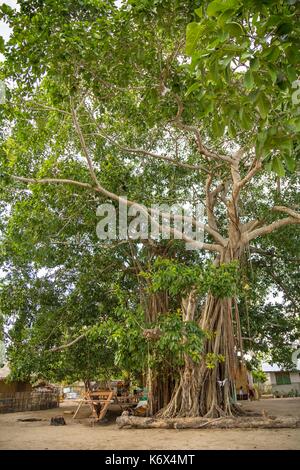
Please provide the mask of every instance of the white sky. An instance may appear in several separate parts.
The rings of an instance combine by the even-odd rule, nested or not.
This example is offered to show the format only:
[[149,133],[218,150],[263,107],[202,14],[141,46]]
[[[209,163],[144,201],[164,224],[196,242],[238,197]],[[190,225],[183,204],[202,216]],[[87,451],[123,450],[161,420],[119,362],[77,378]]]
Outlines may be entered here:
[[[6,42],[9,38],[10,34],[10,29],[8,25],[5,22],[1,21],[0,22],[0,36],[2,36]],[[2,1],[0,0],[0,5],[6,4],[14,8],[17,6],[17,1],[15,0],[8,0]],[[0,54],[0,62],[3,61],[4,57],[3,54]]]
[[[0,21],[0,33],[2,37],[6,40],[9,38],[10,33],[10,29],[7,24],[6,24],[2,21]],[[6,0],[4,1],[0,1],[0,5],[6,4],[10,6],[15,8],[17,5],[17,1],[15,0]]]

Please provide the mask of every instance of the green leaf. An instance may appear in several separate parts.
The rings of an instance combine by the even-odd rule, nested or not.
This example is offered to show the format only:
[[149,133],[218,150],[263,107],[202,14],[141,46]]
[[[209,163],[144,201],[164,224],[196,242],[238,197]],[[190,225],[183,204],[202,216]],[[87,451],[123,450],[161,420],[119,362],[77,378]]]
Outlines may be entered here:
[[210,2],[207,8],[207,15],[210,16],[215,16],[219,12],[223,12],[230,9],[235,9],[239,4],[239,0],[215,0],[211,2]]
[[192,92],[200,88],[200,82],[195,82],[195,83],[191,85],[188,89],[185,94],[185,96],[189,96]]
[[285,154],[285,161],[287,169],[292,172],[295,170],[296,166],[296,162],[294,158],[290,155],[289,154]]
[[231,16],[234,11],[235,10],[229,9],[231,10],[228,10],[223,13],[218,17],[217,21],[220,26],[223,27],[224,25]]
[[248,89],[252,89],[254,85],[254,78],[251,70],[249,69],[245,74],[244,79],[244,83],[246,88]]
[[262,131],[258,134],[255,149],[256,156],[259,158],[265,159],[268,155],[267,149],[268,151],[268,149],[266,144],[268,136],[268,132],[265,130],[263,131]]
[[273,46],[268,49],[267,50],[263,55],[269,60],[267,61],[275,62],[278,58],[280,54],[280,50],[277,46]]
[[243,30],[240,24],[236,22],[232,22],[224,25],[224,30],[230,34],[231,35],[235,36],[239,36],[243,34]]
[[285,170],[283,165],[279,157],[277,156],[276,155],[273,159],[272,164],[272,170],[280,177],[284,177],[285,175]]
[[247,130],[250,130],[252,127],[252,122],[250,114],[247,111],[245,107],[241,107],[239,115],[240,115],[240,120],[243,128]]
[[210,2],[207,8],[207,15],[210,16],[216,16],[217,13],[221,11],[222,11],[223,5],[222,6],[222,1],[218,0],[213,0],[215,1]]
[[195,13],[196,13],[198,17],[202,18],[203,14],[203,7],[198,7],[200,8],[195,9]]
[[265,94],[261,92],[257,100],[257,104],[259,112],[262,118],[265,119],[268,115],[270,107],[270,103]]
[[227,55],[229,56],[225,56],[220,62],[220,66],[221,64],[223,68],[226,68],[231,62],[234,56],[235,55]]
[[293,83],[297,78],[297,74],[296,69],[290,66],[290,67],[287,68],[287,75],[290,82],[291,83]]
[[300,118],[295,118],[297,119],[292,119],[289,123],[296,132],[300,132]]
[[222,136],[224,132],[224,124],[221,119],[222,118],[216,118],[214,119],[212,125],[212,129],[214,136],[218,138]]
[[0,53],[4,53],[5,48],[5,44],[4,40],[2,36],[0,36]]
[[279,148],[282,150],[286,152],[290,155],[292,151],[293,145],[292,139],[288,138],[286,139],[281,139],[279,143]]
[[228,132],[230,136],[230,137],[235,138],[236,136],[236,131],[235,126],[233,121],[232,120],[229,124],[228,128]]
[[190,56],[192,55],[196,47],[198,41],[203,31],[203,28],[201,24],[194,22],[191,23],[187,25],[186,34],[186,54]]
[[250,66],[251,70],[256,71],[260,68],[260,63],[258,58],[256,56],[254,59],[250,60]]
[[273,85],[276,82],[277,78],[277,71],[275,67],[269,65],[268,67],[268,71],[271,78]]
[[269,161],[265,163],[264,166],[264,167],[268,173],[271,173],[272,171],[272,164],[273,162],[271,161]]

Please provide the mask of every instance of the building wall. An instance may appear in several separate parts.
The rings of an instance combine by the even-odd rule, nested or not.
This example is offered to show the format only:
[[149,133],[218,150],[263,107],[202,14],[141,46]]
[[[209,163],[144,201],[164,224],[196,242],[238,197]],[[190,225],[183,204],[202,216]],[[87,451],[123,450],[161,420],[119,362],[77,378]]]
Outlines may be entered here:
[[280,385],[276,383],[276,373],[274,372],[268,372],[270,373],[266,373],[268,379],[266,383],[265,381],[265,386],[271,386],[271,389],[272,393],[278,392],[283,394],[287,394],[288,393],[292,390],[294,390],[298,391],[299,396],[300,394],[300,376],[299,372],[290,372],[290,378],[291,384],[284,384]]
[[264,381],[264,385],[269,386],[273,385],[272,384],[271,374],[273,373],[265,373],[267,379],[265,383]]
[[292,385],[294,383],[298,383],[299,385],[300,379],[300,373],[298,372],[292,372],[294,373],[290,373],[290,377]]
[[268,374],[270,378],[270,381],[271,385],[276,385],[276,379],[275,372],[271,372]]
[[279,392],[279,394],[286,394],[293,390],[297,390],[299,396],[300,392],[300,383],[290,383],[292,384],[278,385],[272,385],[272,393]]
[[55,391],[29,391],[6,393],[0,393],[0,413],[7,413],[25,411],[29,411],[47,409],[59,407],[59,392]]

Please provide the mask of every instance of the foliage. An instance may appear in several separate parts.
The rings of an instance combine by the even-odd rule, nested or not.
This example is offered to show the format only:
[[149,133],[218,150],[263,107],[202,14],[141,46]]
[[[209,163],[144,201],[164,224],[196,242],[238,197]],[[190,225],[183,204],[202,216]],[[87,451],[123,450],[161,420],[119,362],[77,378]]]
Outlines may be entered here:
[[297,104],[292,98],[296,93],[300,55],[299,2],[267,1],[214,0],[206,3],[196,10],[197,20],[187,25],[186,53],[191,57],[190,69],[195,81],[187,91],[198,102],[200,117],[212,116],[211,133],[220,139],[244,138],[246,147],[255,146],[257,155],[263,158],[265,167],[283,177],[286,171],[293,171],[299,158],[299,143],[300,119]]
[[206,263],[202,266],[198,265],[194,266],[190,266],[167,259],[162,259],[158,258],[153,265],[153,272],[141,273],[146,279],[151,279],[151,289],[154,293],[160,290],[167,290],[171,296],[175,296],[179,294],[183,296],[187,294],[193,289],[201,296],[205,295],[209,291],[215,296],[220,298],[233,296],[237,292],[238,278],[238,265],[236,261],[218,266],[210,262]]
[[[229,171],[223,164],[199,154],[193,134],[174,125],[182,101],[182,125],[195,126],[202,131],[204,144],[222,155],[228,155],[239,146],[247,150],[241,164],[242,178],[249,171],[254,153],[263,159],[264,171],[245,187],[239,196],[238,211],[241,222],[273,223],[277,216],[271,209],[275,205],[299,206],[297,166],[299,154],[299,114],[292,100],[299,61],[299,2],[235,0],[194,1],[162,0],[124,1],[121,8],[112,1],[21,1],[18,13],[3,3],[0,16],[13,28],[11,38],[4,46],[5,61],[1,64],[0,75],[7,87],[7,102],[0,106],[0,168],[1,180],[0,255],[2,270],[0,308],[9,346],[8,354],[14,375],[22,378],[35,373],[57,381],[120,373],[124,369],[137,375],[147,369],[149,360],[152,367],[171,366],[175,375],[185,352],[196,362],[201,357],[204,338],[213,338],[216,332],[202,332],[194,322],[182,322],[178,311],[183,296],[195,289],[201,306],[207,291],[220,298],[238,295],[242,330],[247,349],[269,352],[277,362],[288,362],[293,343],[299,336],[298,236],[294,225],[253,241],[241,263],[215,265],[212,253],[187,252],[182,241],[123,242],[118,240],[101,244],[95,235],[97,205],[108,200],[105,195],[73,185],[23,184],[12,177],[72,179],[93,186],[72,117],[71,107],[75,108],[100,184],[109,190],[144,204],[197,202],[205,200],[205,180],[208,172],[221,179],[228,179]],[[152,324],[145,322],[145,293],[156,293],[167,289],[171,307]],[[228,237],[228,219],[225,189],[218,195],[215,213],[221,236]],[[200,167],[201,171],[176,166],[165,160],[151,158],[145,151],[157,153],[161,148],[177,162]],[[154,327],[163,331],[158,341],[148,343],[141,333],[143,329]],[[68,348],[50,353],[52,348],[67,344],[82,335],[82,339]],[[223,357],[207,356],[207,367],[214,367]],[[205,234],[205,242],[212,242],[212,234]],[[274,300],[280,291],[284,298],[279,302]],[[133,152],[129,149],[141,149],[143,153]]]
[[[204,334],[194,321],[184,322],[182,320],[180,310],[174,313],[170,312],[161,315],[155,323],[145,323],[144,317],[144,313],[139,307],[134,311],[127,310],[123,308],[117,308],[117,320],[113,321],[109,320],[101,325],[95,327],[89,332],[89,336],[96,342],[102,341],[106,337],[111,346],[115,351],[115,363],[120,369],[128,371],[134,376],[142,372],[146,373],[149,367],[155,369],[167,367],[169,370],[173,370],[175,374],[178,367],[182,366],[184,362],[184,355],[186,354],[198,363],[201,357],[203,338]],[[145,329],[155,329],[156,327],[160,331],[159,338],[154,340],[148,339],[142,334]]]
[[252,374],[254,382],[257,383],[263,383],[267,381],[267,377],[265,373],[261,370],[252,370]]

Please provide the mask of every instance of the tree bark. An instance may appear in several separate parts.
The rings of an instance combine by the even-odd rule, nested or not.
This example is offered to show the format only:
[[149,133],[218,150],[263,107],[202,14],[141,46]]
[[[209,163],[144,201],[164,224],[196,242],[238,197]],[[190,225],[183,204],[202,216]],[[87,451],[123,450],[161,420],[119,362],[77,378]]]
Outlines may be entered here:
[[228,417],[223,417],[215,419],[198,418],[180,418],[166,419],[144,418],[126,415],[122,415],[116,419],[116,423],[119,428],[124,428],[122,427],[143,429],[148,428],[173,429],[185,429],[189,428],[194,429],[206,428],[215,429],[244,428],[260,428],[264,429],[269,428],[300,428],[300,419],[291,417],[268,418],[258,417],[244,417],[240,418]]
[[[181,417],[190,417],[203,416],[208,417],[231,416],[242,412],[234,403],[235,389],[234,382],[237,364],[236,343],[234,335],[232,313],[233,300],[229,298],[221,299],[216,298],[210,294],[207,299],[205,308],[199,324],[209,337],[205,338],[203,355],[199,364],[193,362],[191,358],[185,356],[185,364],[179,382],[175,388],[169,404],[157,414],[164,418]],[[211,354],[224,356],[224,362],[218,361],[213,368],[209,368],[205,358]]]
[[[236,298],[222,298],[216,297],[209,293],[199,323],[200,328],[208,335],[204,341],[203,353],[197,364],[186,355],[185,364],[180,376],[179,382],[175,388],[171,399],[168,405],[158,412],[158,416],[163,418],[184,417],[194,417],[201,416],[209,418],[238,415],[244,412],[235,404],[235,378],[238,366],[238,360],[237,353],[238,349],[242,350],[242,343]],[[237,230],[232,228],[231,238],[233,242],[222,252],[220,257],[216,260],[216,264],[227,263],[240,258],[242,251]],[[187,308],[183,306],[183,320],[194,320],[195,309],[191,305]],[[209,357],[218,358],[214,367],[209,367],[208,361]],[[189,301],[195,305],[196,300],[191,293]]]
[[[166,364],[163,369],[153,369],[148,365],[147,377],[148,399],[148,412],[149,416],[152,416],[167,405],[171,398],[174,387],[174,381]],[[146,321],[151,323],[155,322],[160,314],[167,314],[169,307],[169,301],[167,292],[161,292],[148,295],[146,301]],[[147,340],[151,342],[151,339]]]

